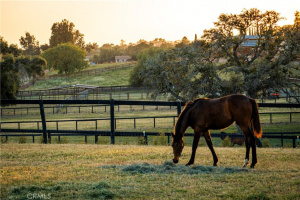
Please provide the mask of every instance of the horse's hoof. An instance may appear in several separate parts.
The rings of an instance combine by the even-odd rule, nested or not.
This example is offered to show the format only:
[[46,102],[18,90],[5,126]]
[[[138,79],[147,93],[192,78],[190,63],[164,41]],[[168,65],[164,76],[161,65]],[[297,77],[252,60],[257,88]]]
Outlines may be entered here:
[[188,166],[193,164],[195,163],[187,163],[186,166]]
[[252,166],[251,164],[250,168],[254,169],[254,165]]
[[173,161],[175,164],[178,163],[178,160],[174,160],[173,158]]
[[217,167],[217,164],[215,163],[214,162],[213,166]]
[[243,168],[247,166],[249,164],[249,160],[247,159],[245,159],[244,163]]

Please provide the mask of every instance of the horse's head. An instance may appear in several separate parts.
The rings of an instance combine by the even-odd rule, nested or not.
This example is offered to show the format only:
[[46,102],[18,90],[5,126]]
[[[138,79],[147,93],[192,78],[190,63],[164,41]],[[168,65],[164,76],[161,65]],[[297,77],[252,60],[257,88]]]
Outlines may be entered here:
[[179,162],[179,158],[181,155],[182,149],[183,151],[184,145],[183,138],[181,137],[175,137],[177,136],[172,133],[173,140],[172,141],[173,152],[174,156],[173,161],[174,163],[178,163]]

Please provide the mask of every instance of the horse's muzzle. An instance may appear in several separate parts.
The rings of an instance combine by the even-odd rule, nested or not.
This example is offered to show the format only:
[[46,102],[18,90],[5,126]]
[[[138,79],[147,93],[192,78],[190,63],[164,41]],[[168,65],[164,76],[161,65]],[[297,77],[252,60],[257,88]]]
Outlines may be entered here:
[[174,157],[173,161],[175,164],[179,162],[179,157],[181,156],[178,156],[174,155]]

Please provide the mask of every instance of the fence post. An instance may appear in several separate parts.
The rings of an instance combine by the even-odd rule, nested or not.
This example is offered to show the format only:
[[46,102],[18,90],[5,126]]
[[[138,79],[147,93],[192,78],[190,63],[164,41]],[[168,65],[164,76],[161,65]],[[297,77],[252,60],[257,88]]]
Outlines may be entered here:
[[43,143],[46,144],[47,144],[47,133],[46,122],[44,110],[43,100],[39,100],[40,110],[41,119],[42,123],[43,133]]
[[181,112],[181,102],[177,101],[177,115],[179,116]]
[[283,138],[283,133],[281,131],[281,146],[283,149],[283,139],[282,136]]
[[48,135],[48,140],[51,145],[51,132],[49,131],[47,131]]
[[111,125],[111,144],[115,144],[115,125],[114,110],[114,99],[111,99],[110,102],[110,109]]

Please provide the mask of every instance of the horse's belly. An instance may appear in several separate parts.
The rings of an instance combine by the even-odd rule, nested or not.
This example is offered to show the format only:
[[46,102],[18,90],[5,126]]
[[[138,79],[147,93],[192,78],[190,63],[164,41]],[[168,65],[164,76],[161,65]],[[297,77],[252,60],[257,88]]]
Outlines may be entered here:
[[220,121],[213,123],[207,128],[209,129],[217,130],[221,129],[224,129],[232,125],[233,123],[233,121],[231,120],[229,121],[223,121],[225,122]]

